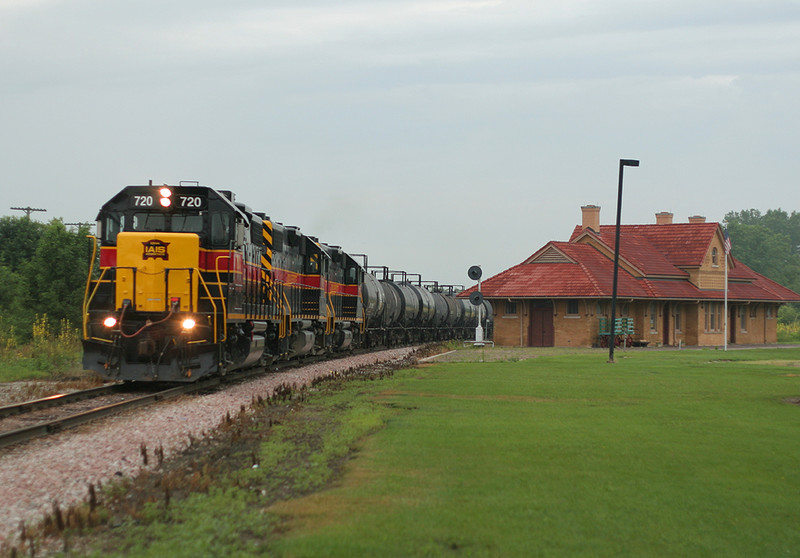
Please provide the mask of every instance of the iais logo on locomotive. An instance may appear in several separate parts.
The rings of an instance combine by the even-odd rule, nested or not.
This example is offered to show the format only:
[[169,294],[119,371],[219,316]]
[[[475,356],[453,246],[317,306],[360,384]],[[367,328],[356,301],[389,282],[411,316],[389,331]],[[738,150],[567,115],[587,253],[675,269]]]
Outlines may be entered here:
[[157,239],[153,239],[143,243],[143,261],[150,258],[155,259],[162,259],[166,261],[170,260],[167,247],[171,244]]

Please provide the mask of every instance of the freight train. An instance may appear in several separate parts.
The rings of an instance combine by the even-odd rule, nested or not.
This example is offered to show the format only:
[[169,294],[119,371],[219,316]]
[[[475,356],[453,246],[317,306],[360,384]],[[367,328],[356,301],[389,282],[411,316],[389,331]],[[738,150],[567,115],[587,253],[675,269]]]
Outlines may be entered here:
[[471,337],[479,322],[491,336],[493,312],[488,301],[474,307],[467,298],[456,298],[457,289],[423,281],[421,277],[383,267],[368,267],[366,255],[350,255],[340,248],[301,233],[297,227],[283,225],[235,200],[233,192],[183,182],[176,186],[142,186],[128,186],[102,206],[97,217],[97,233],[83,305],[83,366],[109,379],[132,381],[192,382],[204,376],[313,355],[330,355],[356,349]]

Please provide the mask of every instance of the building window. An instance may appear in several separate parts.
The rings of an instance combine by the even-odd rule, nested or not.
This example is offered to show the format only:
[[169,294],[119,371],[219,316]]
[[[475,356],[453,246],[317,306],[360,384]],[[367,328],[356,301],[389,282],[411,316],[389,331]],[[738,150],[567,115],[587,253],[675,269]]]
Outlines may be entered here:
[[774,318],[774,306],[772,305],[766,305],[765,309],[766,319],[770,319]]
[[602,302],[597,301],[595,309],[595,314],[601,316],[605,316],[605,304]]
[[516,315],[517,313],[517,302],[507,301],[505,303],[505,314],[508,315]]
[[738,312],[739,316],[740,331],[743,333],[747,333],[747,306],[741,305]]
[[718,267],[719,264],[718,259],[718,250],[715,246],[711,251],[712,264],[713,266]]
[[579,315],[579,301],[576,299],[567,300],[566,307],[566,314],[572,316]]
[[681,333],[682,329],[682,305],[676,305],[674,308],[674,326],[676,331]]
[[704,303],[705,317],[705,332],[717,332],[721,331],[723,325],[722,322],[722,310],[723,304],[715,302]]
[[751,304],[749,305],[750,309],[750,317],[752,318],[756,318],[757,316],[757,305],[753,304]]
[[656,308],[656,304],[651,302],[649,305],[648,309],[650,325],[650,332],[657,332],[657,323]]

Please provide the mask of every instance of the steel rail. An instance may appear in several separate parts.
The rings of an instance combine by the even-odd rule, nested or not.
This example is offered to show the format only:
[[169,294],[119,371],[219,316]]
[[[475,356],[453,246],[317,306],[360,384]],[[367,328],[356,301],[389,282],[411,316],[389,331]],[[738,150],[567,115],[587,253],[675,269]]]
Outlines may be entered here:
[[0,407],[0,419],[43,409],[56,407],[83,400],[93,398],[125,389],[122,384],[112,384],[69,393],[59,394],[39,399],[12,404]]

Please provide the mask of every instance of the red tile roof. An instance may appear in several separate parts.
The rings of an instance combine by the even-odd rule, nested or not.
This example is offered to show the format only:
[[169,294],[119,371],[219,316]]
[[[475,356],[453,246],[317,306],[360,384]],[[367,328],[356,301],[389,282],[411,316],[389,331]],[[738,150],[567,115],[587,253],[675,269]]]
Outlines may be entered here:
[[[620,265],[618,281],[618,296],[623,298],[689,300],[723,300],[724,290],[701,289],[689,282],[687,269],[700,267],[715,236],[721,233],[718,223],[686,223],[657,225],[626,225],[621,227],[620,258],[644,275],[633,275]],[[599,232],[575,228],[569,242],[550,242],[520,264],[482,282],[482,293],[489,298],[611,298],[613,285],[613,251],[615,236],[615,226],[601,226]],[[755,272],[731,257],[728,298],[736,301],[800,302],[800,295]],[[599,248],[591,245],[590,241],[602,243]],[[462,294],[467,297],[474,287]]]
[[[632,260],[643,260],[649,264],[663,265],[662,258],[674,267],[697,267],[701,265],[711,243],[719,228],[719,223],[678,223],[658,225],[620,225],[620,256]],[[615,225],[602,225],[597,235],[605,244],[613,249],[615,242]],[[582,231],[578,225],[573,232],[570,242],[578,237]]]

